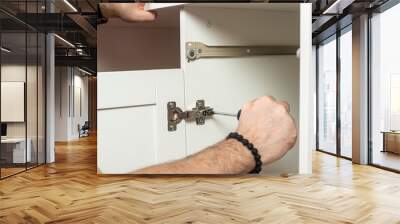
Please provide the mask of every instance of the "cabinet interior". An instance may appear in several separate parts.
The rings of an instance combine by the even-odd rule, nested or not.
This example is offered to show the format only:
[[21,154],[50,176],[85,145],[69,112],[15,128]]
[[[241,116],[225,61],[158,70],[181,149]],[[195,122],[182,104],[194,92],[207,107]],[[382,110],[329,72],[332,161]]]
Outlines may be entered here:
[[[213,13],[217,13],[222,10],[240,10],[249,13],[262,11],[272,16],[260,17],[260,21],[254,21],[253,27],[243,27],[244,32],[238,32],[235,29],[232,33],[226,32],[226,39],[233,40],[232,45],[237,44],[260,45],[265,44],[277,45],[294,44],[298,45],[299,41],[299,33],[297,29],[290,32],[297,35],[292,35],[282,31],[287,30],[287,22],[285,16],[294,14],[299,15],[299,8],[298,4],[242,4],[222,3],[209,5],[211,4],[194,4],[176,5],[172,7],[158,8],[156,4],[151,4],[147,7],[157,12],[157,19],[151,22],[129,23],[116,19],[110,19],[109,22],[98,27],[98,72],[139,70],[183,68],[182,62],[185,58],[181,54],[183,53],[181,40],[182,24],[180,12],[185,6],[188,11],[193,12],[192,16],[196,18],[196,10],[201,11],[207,10]],[[250,33],[256,33],[264,27],[258,27],[264,24],[271,30],[271,34],[263,38],[257,37],[249,39]],[[232,13],[232,18],[225,18],[228,20],[237,20],[235,13]],[[204,21],[204,18],[199,18],[199,21]],[[227,27],[221,27],[222,31]],[[246,18],[239,18],[245,21]],[[261,19],[266,19],[265,23]]]

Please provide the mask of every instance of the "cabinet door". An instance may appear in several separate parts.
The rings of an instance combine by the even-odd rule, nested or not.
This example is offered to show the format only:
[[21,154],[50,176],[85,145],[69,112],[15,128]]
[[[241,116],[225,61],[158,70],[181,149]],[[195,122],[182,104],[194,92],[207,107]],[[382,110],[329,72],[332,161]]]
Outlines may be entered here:
[[[264,95],[271,95],[286,101],[290,104],[291,113],[295,119],[299,128],[301,99],[300,92],[301,79],[307,78],[309,74],[300,74],[300,59],[294,55],[288,55],[274,56],[270,55],[229,58],[201,58],[189,62],[186,58],[185,46],[186,42],[201,42],[210,46],[287,45],[300,46],[301,32],[311,32],[311,30],[301,30],[300,25],[301,9],[300,5],[296,5],[252,4],[259,6],[255,7],[245,4],[219,4],[215,6],[211,4],[184,5],[180,15],[181,23],[181,65],[184,72],[185,88],[185,105],[191,109],[196,100],[203,99],[207,105],[218,111],[236,113],[245,102]],[[194,122],[186,122],[186,143],[188,154],[194,153],[223,139],[230,131],[234,130],[237,124],[237,120],[229,116],[216,115],[211,119],[207,119],[205,125],[199,126]],[[300,162],[299,144],[297,144],[284,158],[265,169],[268,173],[306,173],[306,170],[300,171]],[[309,108],[307,99],[302,106]],[[302,163],[310,163],[312,160],[307,161],[303,159]],[[302,150],[310,151],[312,149],[304,147]],[[307,129],[299,131],[309,134]],[[307,51],[307,45],[302,50]],[[308,46],[311,50],[311,41]],[[308,59],[302,62],[307,63]],[[298,142],[302,141],[301,136]]]
[[121,174],[130,173],[137,169],[147,166],[184,157],[186,153],[185,146],[184,128],[180,128],[173,132],[168,132],[167,125],[167,102],[174,101],[179,105],[183,104],[183,75],[180,69],[173,69],[169,70],[154,70],[111,72],[102,72],[98,74],[98,154],[98,173],[109,174]]

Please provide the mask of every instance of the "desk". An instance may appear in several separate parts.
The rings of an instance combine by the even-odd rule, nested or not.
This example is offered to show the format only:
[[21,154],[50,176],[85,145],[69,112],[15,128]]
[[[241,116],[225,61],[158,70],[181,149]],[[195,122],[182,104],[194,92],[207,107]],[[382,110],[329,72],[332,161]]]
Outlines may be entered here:
[[27,149],[25,152],[25,138],[8,138],[4,139],[1,139],[2,151],[1,153],[2,159],[6,159],[6,163],[20,163],[31,162],[31,148],[32,142],[30,138],[27,139]]
[[380,133],[383,133],[383,148],[382,152],[390,152],[398,154],[400,154],[400,132],[398,131],[387,131],[383,132]]

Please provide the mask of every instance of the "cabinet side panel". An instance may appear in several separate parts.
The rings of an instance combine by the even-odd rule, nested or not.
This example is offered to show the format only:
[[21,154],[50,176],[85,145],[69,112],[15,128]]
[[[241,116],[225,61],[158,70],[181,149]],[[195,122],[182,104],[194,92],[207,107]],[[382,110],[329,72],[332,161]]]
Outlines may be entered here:
[[300,113],[299,134],[298,138],[300,151],[299,152],[299,173],[304,174],[312,174],[312,151],[315,147],[315,118],[314,99],[316,83],[315,82],[315,77],[311,71],[312,62],[311,61],[312,47],[311,26],[312,28],[311,19],[311,3],[304,3],[300,5],[300,26],[301,28],[300,47]]

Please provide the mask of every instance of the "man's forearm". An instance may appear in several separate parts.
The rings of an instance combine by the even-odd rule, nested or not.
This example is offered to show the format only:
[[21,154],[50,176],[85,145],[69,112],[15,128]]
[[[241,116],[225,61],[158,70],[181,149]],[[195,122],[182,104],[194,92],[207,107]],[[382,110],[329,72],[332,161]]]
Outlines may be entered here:
[[237,141],[233,139],[225,140],[205,149],[200,152],[180,160],[158,165],[148,167],[134,172],[137,174],[238,174],[247,173],[254,168],[254,159],[249,151]]

